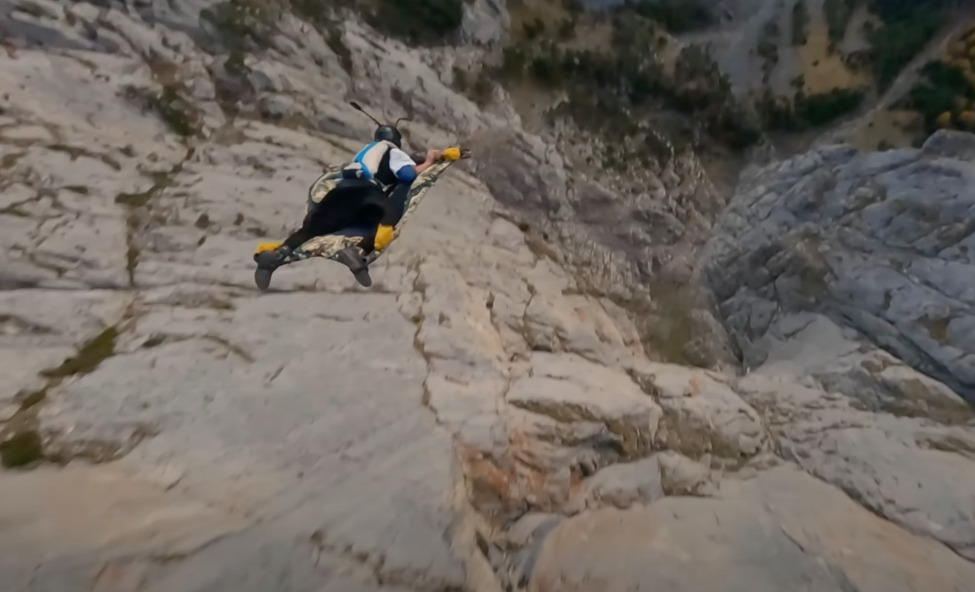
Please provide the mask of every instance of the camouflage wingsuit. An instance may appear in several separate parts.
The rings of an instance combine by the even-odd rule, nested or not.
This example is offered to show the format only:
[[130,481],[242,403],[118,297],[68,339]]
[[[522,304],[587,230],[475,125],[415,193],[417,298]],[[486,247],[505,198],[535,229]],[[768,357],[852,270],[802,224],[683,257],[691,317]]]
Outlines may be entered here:
[[[344,248],[356,245],[361,241],[361,229],[346,235],[334,233],[310,239],[294,250],[285,261],[286,264],[314,257],[332,258]],[[420,174],[413,182],[410,189],[407,208],[395,228],[392,241],[398,236],[400,231],[407,222],[427,192],[435,183],[440,176],[454,161],[444,160],[434,164]],[[309,190],[308,209],[315,207],[336,184],[340,177],[339,168],[329,170],[318,179]],[[389,248],[388,244],[381,250],[376,250],[366,255],[366,261],[371,263]]]

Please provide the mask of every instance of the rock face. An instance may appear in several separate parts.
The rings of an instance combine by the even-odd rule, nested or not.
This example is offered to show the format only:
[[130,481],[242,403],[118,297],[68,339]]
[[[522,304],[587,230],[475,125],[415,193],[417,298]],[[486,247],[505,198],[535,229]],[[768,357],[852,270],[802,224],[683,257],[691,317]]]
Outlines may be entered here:
[[[253,243],[281,236],[304,215],[304,193],[324,165],[348,159],[371,129],[344,104],[351,88],[367,84],[343,70],[342,57],[317,35],[281,35],[272,53],[247,60],[247,87],[229,104],[223,62],[198,46],[196,14],[205,3],[119,4],[22,0],[0,17],[12,40],[0,67],[1,355],[5,389],[0,394],[0,525],[0,579],[10,590],[200,592],[334,591],[669,590],[966,591],[975,579],[975,429],[969,409],[950,388],[806,308],[772,318],[745,348],[763,361],[743,376],[659,361],[625,311],[574,275],[554,240],[514,222],[517,205],[492,196],[490,184],[527,182],[523,175],[562,157],[509,144],[508,178],[465,164],[453,166],[430,192],[405,232],[376,265],[372,290],[359,289],[344,268],[321,260],[296,264],[276,272],[274,292],[261,295],[252,286]],[[513,125],[523,147],[544,144],[501,114],[486,115],[438,82],[432,58],[389,41],[373,45],[350,20],[343,34],[355,72],[381,70],[410,84],[415,108],[464,129]],[[729,257],[723,286],[734,295],[753,285],[752,271]],[[447,143],[451,130],[418,123],[409,129],[416,146]],[[481,2],[468,30],[474,37],[495,35],[482,18],[496,3]],[[566,227],[585,223],[578,208],[564,211]]]
[[705,272],[719,303],[719,308],[748,365],[760,364],[766,349],[759,343],[767,328],[781,314],[806,310],[822,312],[852,327],[911,366],[944,382],[975,403],[975,344],[968,329],[975,321],[975,291],[968,279],[972,274],[969,250],[974,239],[970,214],[975,204],[975,160],[971,159],[975,136],[940,131],[923,148],[861,154],[848,147],[828,147],[764,168],[748,178],[716,227],[707,258]]
[[[550,533],[536,563],[534,590],[599,590],[614,591],[657,588],[676,590],[860,590],[921,590],[926,586],[940,590],[964,590],[972,569],[933,543],[918,539],[872,515],[866,514],[845,495],[813,478],[791,469],[775,468],[745,483],[737,483],[715,498],[701,499],[675,497],[624,510],[606,508],[567,521]],[[919,570],[909,574],[895,566],[897,562],[917,562]],[[876,561],[891,571],[867,569],[863,565]],[[882,548],[875,546],[876,541],[883,541]],[[911,549],[902,555],[900,549]]]

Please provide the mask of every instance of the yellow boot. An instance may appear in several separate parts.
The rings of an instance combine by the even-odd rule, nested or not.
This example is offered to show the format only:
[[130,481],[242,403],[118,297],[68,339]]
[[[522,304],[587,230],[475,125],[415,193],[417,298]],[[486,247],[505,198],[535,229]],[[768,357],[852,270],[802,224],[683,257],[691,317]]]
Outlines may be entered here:
[[284,243],[280,242],[265,242],[263,243],[259,243],[255,251],[255,255],[256,254],[268,251],[272,251],[280,247]]
[[394,230],[392,226],[386,225],[380,225],[377,230],[374,241],[374,246],[375,250],[380,251],[384,249],[394,238]]

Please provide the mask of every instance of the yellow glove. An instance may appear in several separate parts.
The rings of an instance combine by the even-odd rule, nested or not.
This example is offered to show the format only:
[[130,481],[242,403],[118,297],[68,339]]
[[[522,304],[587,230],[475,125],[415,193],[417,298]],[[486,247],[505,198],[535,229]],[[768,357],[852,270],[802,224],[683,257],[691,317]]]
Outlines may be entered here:
[[392,240],[394,236],[394,230],[392,226],[386,225],[380,225],[377,230],[374,241],[374,248],[378,251],[380,251],[386,247]]

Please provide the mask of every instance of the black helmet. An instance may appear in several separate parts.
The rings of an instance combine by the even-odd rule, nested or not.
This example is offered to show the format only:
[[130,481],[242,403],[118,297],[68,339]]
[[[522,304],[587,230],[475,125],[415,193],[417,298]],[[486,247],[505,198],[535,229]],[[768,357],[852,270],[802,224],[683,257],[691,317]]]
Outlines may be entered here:
[[376,130],[374,136],[374,141],[378,142],[381,141],[389,141],[399,148],[402,148],[402,136],[398,129],[392,126],[386,125],[380,125]]

